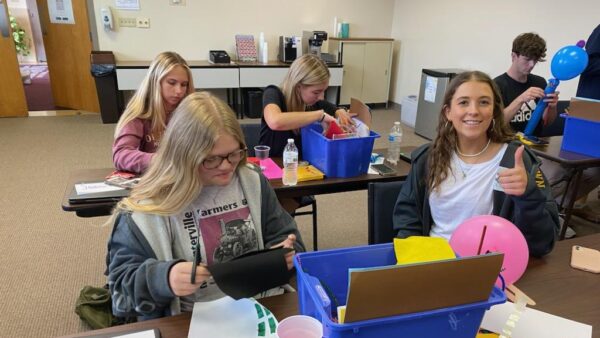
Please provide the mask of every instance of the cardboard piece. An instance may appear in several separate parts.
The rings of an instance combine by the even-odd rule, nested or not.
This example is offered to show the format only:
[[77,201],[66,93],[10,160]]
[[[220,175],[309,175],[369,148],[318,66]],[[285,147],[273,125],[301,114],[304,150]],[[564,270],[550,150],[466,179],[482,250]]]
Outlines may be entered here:
[[580,118],[593,121],[600,122],[600,100],[596,100],[592,99],[577,97],[573,97],[570,102],[569,109],[569,116]]
[[346,308],[345,323],[349,323],[364,320],[418,312],[466,304],[484,301],[488,299],[501,268],[504,254],[498,253],[490,253],[485,255],[458,258],[450,260],[395,266],[350,271],[348,294]]
[[367,106],[361,101],[355,98],[351,98],[350,110],[350,114],[357,117],[361,121],[364,123],[371,129],[372,116],[368,106]]
[[268,290],[274,287],[286,284],[289,280],[290,275],[285,258],[285,254],[293,250],[288,248],[276,248],[250,252],[226,262],[211,265],[207,267],[219,288],[226,294],[234,299],[240,299],[254,296],[261,292]]

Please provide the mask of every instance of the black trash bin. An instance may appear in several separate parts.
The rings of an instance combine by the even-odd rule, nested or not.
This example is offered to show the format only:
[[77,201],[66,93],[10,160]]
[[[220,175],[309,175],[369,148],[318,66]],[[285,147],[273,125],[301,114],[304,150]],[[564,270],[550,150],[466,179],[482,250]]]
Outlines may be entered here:
[[251,118],[261,118],[263,114],[262,99],[263,91],[259,88],[247,88],[243,96],[244,101],[244,112],[246,117]]
[[103,123],[117,123],[123,109],[123,100],[122,93],[118,90],[116,72],[116,63],[114,55],[111,51],[91,51],[91,73],[95,80],[96,88],[99,101],[101,116]]

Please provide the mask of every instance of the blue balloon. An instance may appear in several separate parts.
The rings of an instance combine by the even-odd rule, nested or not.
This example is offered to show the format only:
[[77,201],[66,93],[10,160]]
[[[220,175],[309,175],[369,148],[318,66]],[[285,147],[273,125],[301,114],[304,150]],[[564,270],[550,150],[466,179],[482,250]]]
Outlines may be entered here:
[[562,81],[569,80],[581,74],[587,66],[588,62],[588,56],[584,49],[576,45],[569,46],[566,46],[558,50],[551,60],[551,72],[555,78]]

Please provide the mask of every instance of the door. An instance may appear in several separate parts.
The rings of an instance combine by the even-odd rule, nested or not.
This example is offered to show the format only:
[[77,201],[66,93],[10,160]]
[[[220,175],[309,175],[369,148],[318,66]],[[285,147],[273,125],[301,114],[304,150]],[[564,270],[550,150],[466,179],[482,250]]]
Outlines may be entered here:
[[50,23],[49,17],[48,0],[36,0],[41,24],[45,49],[55,106],[71,109],[99,112],[99,104],[94,80],[90,72],[90,57],[92,46],[87,7],[87,1],[75,0],[71,1],[75,24],[66,24]]
[[369,103],[388,103],[391,60],[391,52],[392,46],[391,42],[367,42],[365,48],[364,66],[365,72],[363,79],[363,87],[362,94],[364,102]]
[[340,100],[340,104],[346,105],[350,104],[350,99],[353,97],[362,100],[364,57],[365,43],[344,42],[342,45],[342,62],[344,71],[343,78],[343,82],[341,87]]
[[0,117],[10,117],[27,116],[28,112],[25,95],[14,44],[8,18],[8,12],[5,0],[0,0],[0,56],[0,79]]

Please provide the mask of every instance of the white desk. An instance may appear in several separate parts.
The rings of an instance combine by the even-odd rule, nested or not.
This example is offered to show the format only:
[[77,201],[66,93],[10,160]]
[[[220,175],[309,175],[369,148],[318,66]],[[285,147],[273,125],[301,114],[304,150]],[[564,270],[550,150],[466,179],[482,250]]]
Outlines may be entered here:
[[[281,84],[291,64],[275,61],[271,61],[266,64],[255,62],[235,62],[228,64],[212,64],[207,61],[188,61],[192,74],[195,89],[227,89],[227,102],[242,116],[244,102],[241,100],[242,107],[238,106],[237,92],[243,93],[243,88],[263,88],[273,84],[277,86]],[[143,79],[146,75],[151,61],[122,61],[117,63],[116,75],[118,91],[130,90],[134,91],[138,89]],[[339,64],[328,65],[331,75],[329,85],[332,90],[328,90],[326,99],[331,102],[338,102],[339,96],[339,88],[342,84],[343,78],[343,66]]]
[[[250,63],[238,63],[239,67],[239,88],[252,88],[254,87],[263,88],[273,84],[277,85],[281,84],[288,71],[290,64],[273,61],[266,64]],[[343,75],[343,66],[338,64],[333,65],[328,65],[331,75],[329,86],[337,87],[342,85]]]
[[[238,65],[234,63],[227,65],[217,65],[211,64],[206,61],[192,61],[188,63],[191,69],[194,85],[196,89],[235,89],[239,88],[239,70]],[[143,79],[147,74],[150,61],[125,61],[117,63],[117,84],[119,90],[137,90]]]

